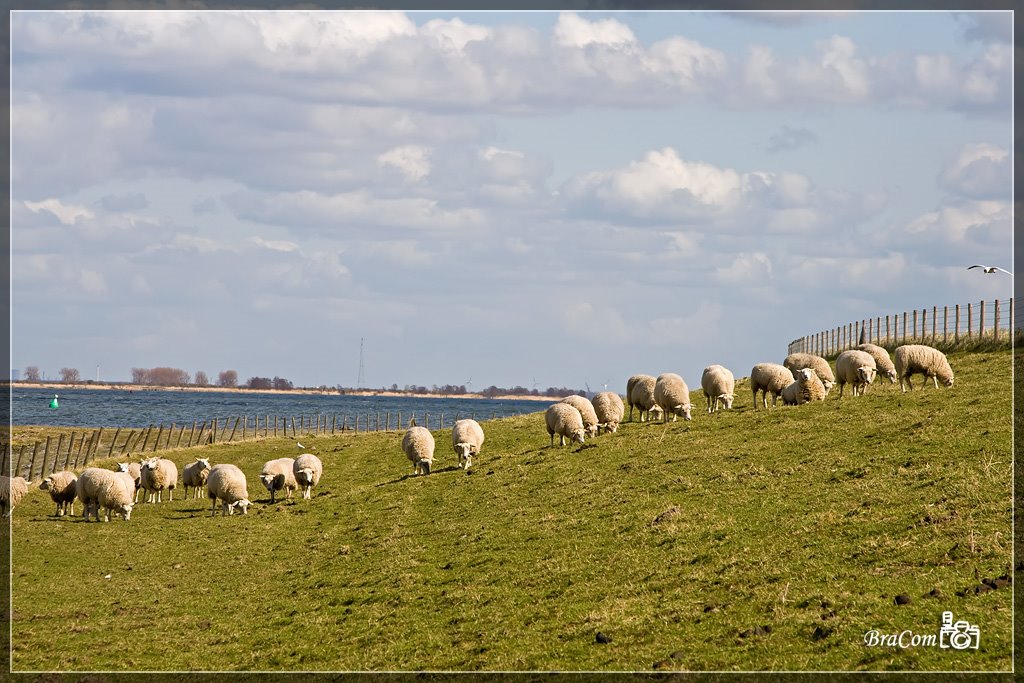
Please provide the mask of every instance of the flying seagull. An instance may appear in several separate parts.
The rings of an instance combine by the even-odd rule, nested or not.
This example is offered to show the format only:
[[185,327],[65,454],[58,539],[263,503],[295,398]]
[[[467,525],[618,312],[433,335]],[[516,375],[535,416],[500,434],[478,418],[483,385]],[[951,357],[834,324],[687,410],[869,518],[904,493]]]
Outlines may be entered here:
[[301,443],[297,442],[296,444],[299,449],[303,449],[305,448]]
[[983,272],[991,274],[997,272],[1001,272],[1006,273],[1012,275],[1009,271],[995,266],[989,266],[978,264],[970,266],[966,269],[982,268]]

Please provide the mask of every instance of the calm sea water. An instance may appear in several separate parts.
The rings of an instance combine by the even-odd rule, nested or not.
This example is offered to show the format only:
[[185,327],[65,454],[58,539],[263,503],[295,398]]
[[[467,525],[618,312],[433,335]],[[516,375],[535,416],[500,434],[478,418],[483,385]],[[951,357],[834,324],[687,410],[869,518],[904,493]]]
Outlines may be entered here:
[[[545,410],[548,403],[541,401],[454,398],[431,398],[282,394],[142,390],[137,391],[83,389],[59,390],[15,387],[11,391],[11,423],[17,425],[39,425],[77,427],[118,427],[139,428],[154,424],[183,424],[221,418],[259,415],[261,424],[266,415],[283,418],[316,415],[337,415],[339,427],[342,415],[348,415],[350,428],[354,417],[380,412],[383,426],[383,414],[390,411],[394,421],[396,412],[401,412],[404,424],[412,414],[429,413],[432,427],[440,414],[444,414],[445,425],[449,426],[456,415],[481,420],[523,414]],[[57,410],[48,408],[55,392],[59,395]]]

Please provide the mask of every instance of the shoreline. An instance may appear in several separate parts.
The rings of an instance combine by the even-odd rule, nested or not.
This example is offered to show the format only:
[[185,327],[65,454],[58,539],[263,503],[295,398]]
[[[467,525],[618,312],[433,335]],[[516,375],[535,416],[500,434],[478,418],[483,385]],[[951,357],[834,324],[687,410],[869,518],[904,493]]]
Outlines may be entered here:
[[273,389],[250,389],[242,387],[154,386],[112,382],[80,383],[7,381],[2,383],[6,386],[24,388],[53,389],[58,394],[62,390],[94,389],[98,390],[143,391],[172,391],[205,393],[214,392],[224,393],[283,394],[338,396],[432,398],[482,400],[506,400],[559,402],[562,397],[523,395],[503,395],[486,397],[478,393],[454,394],[424,393],[409,393],[400,391],[380,390],[361,390],[341,391],[334,389],[299,388],[287,390]]

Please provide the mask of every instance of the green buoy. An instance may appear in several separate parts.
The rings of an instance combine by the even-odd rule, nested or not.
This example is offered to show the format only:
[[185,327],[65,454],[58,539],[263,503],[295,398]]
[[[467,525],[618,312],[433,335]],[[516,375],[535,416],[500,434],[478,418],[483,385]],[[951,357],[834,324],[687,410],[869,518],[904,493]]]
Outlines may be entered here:
[[49,404],[49,408],[52,409],[58,409],[59,405],[58,400],[58,396],[56,393],[53,398],[50,402]]

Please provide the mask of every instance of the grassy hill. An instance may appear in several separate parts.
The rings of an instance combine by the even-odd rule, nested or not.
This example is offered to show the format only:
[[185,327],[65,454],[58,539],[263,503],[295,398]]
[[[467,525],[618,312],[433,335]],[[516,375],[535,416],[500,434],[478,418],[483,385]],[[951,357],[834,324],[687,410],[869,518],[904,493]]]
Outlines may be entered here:
[[[265,460],[300,453],[292,439],[208,446],[170,454],[181,466],[199,454],[243,467],[254,504],[248,515],[211,519],[207,500],[183,500],[138,506],[129,522],[93,523],[55,517],[47,494],[34,489],[13,515],[13,670],[258,670],[262,671],[365,670],[1010,670],[1012,585],[992,589],[981,581],[1012,574],[1011,354],[1002,352],[951,354],[956,386],[901,394],[898,387],[876,382],[866,396],[767,411],[754,409],[747,389],[739,389],[736,410],[708,416],[697,392],[693,422],[628,424],[581,447],[550,448],[541,413],[483,423],[488,440],[469,473],[456,469],[448,431],[438,432],[435,471],[428,477],[413,477],[396,432],[302,439],[325,463],[325,476],[310,502],[297,498],[271,505],[256,476]],[[944,609],[980,628],[980,649],[866,647],[865,632],[937,634]]]

